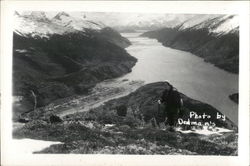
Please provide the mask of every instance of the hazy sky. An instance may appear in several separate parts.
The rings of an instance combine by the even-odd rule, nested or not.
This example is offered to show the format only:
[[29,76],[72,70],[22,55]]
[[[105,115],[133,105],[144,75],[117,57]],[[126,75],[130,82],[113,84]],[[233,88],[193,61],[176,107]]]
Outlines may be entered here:
[[[177,24],[186,20],[196,15],[188,14],[169,14],[149,13],[117,13],[105,12],[107,13],[101,12],[70,12],[64,11],[67,13],[71,16],[73,17],[85,19],[94,21],[98,21],[103,23],[109,26],[127,26],[145,24],[161,24],[168,23],[171,27],[171,24]],[[45,12],[46,16],[50,19],[56,15],[61,11],[53,11],[49,12]],[[19,12],[22,14],[29,14],[32,12]]]

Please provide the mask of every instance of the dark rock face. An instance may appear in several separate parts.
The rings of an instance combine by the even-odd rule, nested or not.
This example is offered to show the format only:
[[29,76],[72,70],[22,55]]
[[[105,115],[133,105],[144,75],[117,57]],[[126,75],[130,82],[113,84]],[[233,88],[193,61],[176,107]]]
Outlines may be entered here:
[[118,39],[128,44],[128,41],[122,38],[115,33],[113,42],[108,41],[107,39],[99,34],[90,32],[77,32],[60,35],[55,34],[50,36],[49,38],[31,37],[24,37],[14,33],[13,54],[13,95],[18,96],[24,96],[18,107],[18,112],[22,113],[31,110],[34,105],[33,100],[33,96],[31,96],[30,91],[33,91],[37,99],[37,107],[44,106],[55,100],[77,94],[81,94],[88,93],[88,90],[99,82],[108,79],[120,76],[131,71],[137,60],[131,56],[118,44],[114,44]]
[[230,95],[229,94],[229,98],[233,101],[238,104],[239,100],[239,93],[235,93]]
[[29,120],[25,118],[22,118],[18,119],[18,122],[22,123],[26,123],[30,121]]
[[141,35],[150,38],[155,38],[165,46],[185,51],[188,51],[196,55],[202,57],[206,61],[211,63],[218,67],[230,72],[234,73],[238,73],[239,69],[239,32],[237,31],[224,34],[216,36],[216,35],[211,33],[206,29],[192,29],[180,30],[177,28],[165,28],[160,30],[154,31],[150,31]]

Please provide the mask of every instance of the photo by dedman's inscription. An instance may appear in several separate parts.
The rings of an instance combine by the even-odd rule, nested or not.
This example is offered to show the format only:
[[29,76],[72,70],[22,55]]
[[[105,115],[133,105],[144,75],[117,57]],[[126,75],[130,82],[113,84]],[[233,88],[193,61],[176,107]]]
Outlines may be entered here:
[[[195,112],[190,112],[189,119],[186,121],[180,118],[178,120],[178,124],[193,125],[204,126],[202,125],[215,127],[216,125],[215,123],[211,121],[207,122],[206,121],[203,125],[201,122],[193,121],[189,120],[193,118],[195,120],[204,120],[208,119],[207,120],[211,119],[211,116],[206,114],[206,113],[201,114],[203,115],[199,115]],[[222,119],[224,122],[226,119],[225,115],[222,115],[217,112],[216,120],[217,119]]]

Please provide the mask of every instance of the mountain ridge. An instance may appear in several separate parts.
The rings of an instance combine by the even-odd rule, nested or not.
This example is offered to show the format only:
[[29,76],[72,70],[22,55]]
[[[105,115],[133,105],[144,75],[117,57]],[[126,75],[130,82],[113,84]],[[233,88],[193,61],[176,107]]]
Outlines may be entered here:
[[[128,54],[124,48],[131,44],[129,40],[123,37],[117,32],[105,26],[101,29],[96,29],[97,24],[93,22],[86,25],[86,21],[80,22],[76,25],[81,25],[82,30],[75,28],[71,28],[67,21],[74,23],[75,19],[69,17],[66,21],[61,23],[48,20],[44,12],[31,12],[30,15],[21,15],[15,12],[16,24],[13,34],[13,95],[21,99],[18,104],[14,106],[14,119],[17,120],[20,114],[46,105],[55,100],[81,94],[86,94],[90,88],[94,86],[99,82],[108,79],[118,77],[131,71],[137,60]],[[64,12],[60,15],[68,16]],[[90,24],[95,26],[89,26]]]

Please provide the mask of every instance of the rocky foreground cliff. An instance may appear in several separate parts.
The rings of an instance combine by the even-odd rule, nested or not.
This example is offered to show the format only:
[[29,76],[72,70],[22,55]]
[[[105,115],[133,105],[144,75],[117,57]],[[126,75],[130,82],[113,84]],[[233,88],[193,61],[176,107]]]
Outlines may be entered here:
[[[223,115],[218,110],[207,104],[190,98],[183,94],[181,96],[184,102],[183,112],[180,118],[186,120],[189,118],[193,121],[200,122],[202,126],[193,125],[193,130],[190,130],[190,125],[186,124],[178,125],[182,129],[175,132],[171,132],[165,129],[164,123],[160,123],[160,128],[155,126],[152,119],[156,118],[160,122],[165,121],[158,109],[157,101],[161,95],[162,91],[169,88],[167,82],[158,82],[149,84],[143,86],[132,93],[126,96],[108,101],[103,105],[85,112],[77,113],[60,117],[54,112],[37,111],[36,113],[28,113],[23,115],[30,120],[13,132],[14,138],[28,138],[44,140],[57,141],[63,142],[61,144],[53,145],[37,153],[55,153],[114,154],[163,154],[174,155],[178,154],[187,155],[237,155],[237,143],[238,137],[237,130],[237,126],[231,122],[228,118],[222,119],[216,119],[217,114]],[[206,121],[210,121],[217,124],[209,130],[210,134],[202,133],[198,131],[204,131]],[[206,114],[212,117],[209,119],[198,119],[190,118],[190,112],[194,112],[198,115]]]
[[114,30],[100,23],[96,23],[88,20],[81,19],[77,19],[64,12],[59,13],[54,17],[49,20],[44,12],[32,12],[27,15],[22,15],[16,12],[15,15],[15,27],[13,35],[13,94],[18,104],[16,107],[14,104],[14,119],[16,120],[21,113],[32,111],[37,108],[44,106],[56,100],[68,97],[73,95],[86,94],[91,87],[104,80],[117,77],[130,72],[137,60],[126,52],[124,48],[130,45],[129,41]]
[[178,25],[164,28],[157,30],[146,32],[141,36],[143,36],[157,39],[160,42],[165,46],[173,48],[190,52],[202,58],[206,61],[211,63],[220,68],[233,73],[238,73],[239,69],[239,29],[238,16],[232,15],[208,15],[201,16],[197,15],[197,16],[192,17]]

